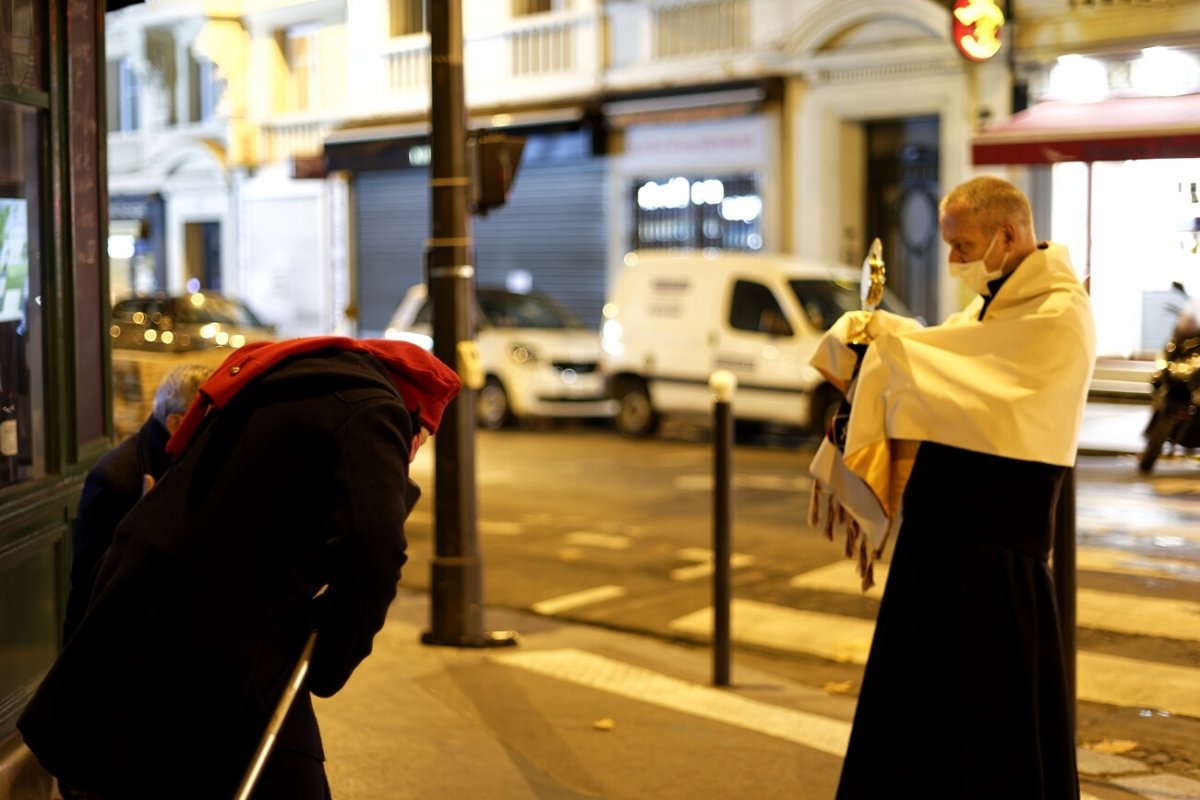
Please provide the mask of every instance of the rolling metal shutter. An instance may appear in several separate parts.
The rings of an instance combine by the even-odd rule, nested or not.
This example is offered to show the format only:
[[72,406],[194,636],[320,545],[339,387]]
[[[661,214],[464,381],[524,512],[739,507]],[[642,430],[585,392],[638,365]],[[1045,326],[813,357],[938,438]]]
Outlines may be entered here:
[[359,332],[366,337],[382,334],[392,313],[409,286],[425,281],[425,244],[430,232],[429,172],[420,169],[356,173],[352,185],[358,273],[357,301],[360,311]]
[[[533,289],[551,295],[580,316],[587,326],[598,327],[605,296],[607,255],[606,166],[602,157],[521,166],[508,204],[485,217],[474,217],[472,226],[477,285],[503,286],[511,272],[524,270],[530,274]],[[364,336],[380,333],[407,287],[424,279],[424,250],[430,227],[430,207],[427,169],[357,173],[354,182],[359,285],[360,331]]]

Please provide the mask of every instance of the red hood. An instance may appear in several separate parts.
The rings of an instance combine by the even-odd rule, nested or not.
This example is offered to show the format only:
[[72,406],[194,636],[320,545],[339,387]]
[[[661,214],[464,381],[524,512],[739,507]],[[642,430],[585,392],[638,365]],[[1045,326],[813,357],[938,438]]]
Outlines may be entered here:
[[387,368],[393,383],[410,411],[418,412],[422,422],[432,433],[436,433],[446,406],[460,390],[461,384],[455,372],[426,350],[409,342],[384,340],[359,340],[346,337],[325,336],[248,344],[232,353],[201,386],[178,428],[167,444],[167,452],[176,460],[184,453],[210,408],[221,409],[243,388],[283,360],[294,356],[330,348],[367,353],[375,357]]

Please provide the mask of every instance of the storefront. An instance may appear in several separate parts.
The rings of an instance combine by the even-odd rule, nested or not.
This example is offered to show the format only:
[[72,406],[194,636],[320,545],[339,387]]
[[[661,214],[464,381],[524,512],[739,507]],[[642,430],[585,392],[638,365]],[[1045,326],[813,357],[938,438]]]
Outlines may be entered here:
[[[1039,235],[1067,244],[1077,269],[1089,286],[1097,325],[1097,350],[1099,358],[1150,359],[1164,345],[1179,308],[1171,286],[1177,282],[1195,297],[1200,293],[1200,94],[1138,96],[1131,87],[1112,93],[1104,74],[1119,71],[1135,75],[1139,61],[1155,50],[1149,48],[1139,56],[1090,61],[1103,82],[1088,101],[1049,98],[985,130],[973,142],[973,159],[976,165],[1017,165],[1031,168],[1033,184],[1042,189],[1034,204],[1049,207],[1039,218]],[[1200,58],[1187,51],[1176,51],[1183,59],[1171,73],[1173,80],[1193,73],[1192,90],[1200,90]],[[1081,56],[1059,60],[1043,74],[1047,92],[1055,80],[1060,63],[1079,73]]]
[[762,109],[769,102],[766,89],[760,85],[608,102],[603,110],[619,134],[620,150],[610,165],[613,216],[609,247],[617,264],[628,251],[644,249],[709,248],[756,251],[780,249],[780,204],[778,115]]
[[0,675],[0,796],[7,797],[11,788],[49,797],[50,782],[21,744],[15,721],[61,648],[61,627],[71,554],[70,532],[85,472],[111,445],[110,376],[103,325],[108,298],[104,242],[108,224],[103,115],[99,114],[104,58],[103,15],[92,0],[6,0],[0,19],[0,415],[0,650],[5,656]]

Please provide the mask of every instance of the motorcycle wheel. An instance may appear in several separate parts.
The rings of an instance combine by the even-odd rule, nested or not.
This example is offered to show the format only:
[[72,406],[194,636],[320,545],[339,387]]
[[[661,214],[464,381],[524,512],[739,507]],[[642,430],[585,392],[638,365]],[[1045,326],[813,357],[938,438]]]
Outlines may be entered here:
[[1149,473],[1162,451],[1163,446],[1170,437],[1176,425],[1176,420],[1160,414],[1155,414],[1146,432],[1147,443],[1138,465],[1139,472]]

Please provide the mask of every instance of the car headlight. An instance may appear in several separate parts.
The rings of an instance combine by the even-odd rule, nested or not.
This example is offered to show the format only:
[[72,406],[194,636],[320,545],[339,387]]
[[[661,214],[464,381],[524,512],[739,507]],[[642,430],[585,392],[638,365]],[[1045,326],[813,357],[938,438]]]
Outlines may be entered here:
[[509,347],[509,356],[511,360],[518,364],[534,364],[537,360],[535,352],[531,347],[523,344],[515,344]]

